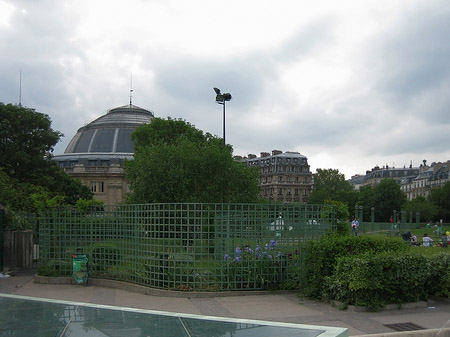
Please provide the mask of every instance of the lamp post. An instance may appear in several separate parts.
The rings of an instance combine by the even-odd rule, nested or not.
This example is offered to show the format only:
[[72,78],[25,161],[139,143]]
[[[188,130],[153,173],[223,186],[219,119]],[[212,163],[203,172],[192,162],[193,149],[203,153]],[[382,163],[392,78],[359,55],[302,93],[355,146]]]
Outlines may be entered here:
[[213,88],[216,94],[216,103],[223,105],[223,140],[224,146],[226,145],[225,136],[225,115],[226,107],[225,109],[226,103],[226,101],[230,101],[232,97],[233,96],[229,93],[224,93],[222,94],[220,89],[216,88]]

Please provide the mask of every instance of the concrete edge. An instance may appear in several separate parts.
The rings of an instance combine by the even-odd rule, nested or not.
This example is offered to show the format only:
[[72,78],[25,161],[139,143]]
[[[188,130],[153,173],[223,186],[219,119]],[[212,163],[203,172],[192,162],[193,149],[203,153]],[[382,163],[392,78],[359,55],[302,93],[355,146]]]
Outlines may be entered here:
[[[251,290],[216,292],[199,292],[179,291],[159,289],[147,287],[130,283],[114,280],[92,278],[88,278],[88,285],[119,289],[141,294],[155,296],[164,297],[187,298],[208,298],[217,297],[240,296],[286,294],[296,294],[297,292],[288,290],[266,291],[255,291]],[[69,285],[78,285],[72,277],[53,277],[41,276],[36,274],[34,277],[34,282],[38,284]]]
[[419,330],[399,332],[393,332],[377,334],[370,334],[366,335],[352,336],[353,337],[449,337],[450,335],[450,328],[442,328],[440,329],[435,329]]
[[[379,311],[388,311],[404,309],[415,309],[426,308],[431,305],[431,306],[437,301],[443,301],[448,300],[444,298],[440,299],[440,298],[431,299],[427,302],[428,301],[421,301],[408,303],[398,304],[389,304],[384,307]],[[348,305],[346,309],[341,309],[353,312],[369,312],[366,307],[357,306],[353,305]],[[334,307],[339,309],[343,307],[343,303],[334,300],[329,303]]]

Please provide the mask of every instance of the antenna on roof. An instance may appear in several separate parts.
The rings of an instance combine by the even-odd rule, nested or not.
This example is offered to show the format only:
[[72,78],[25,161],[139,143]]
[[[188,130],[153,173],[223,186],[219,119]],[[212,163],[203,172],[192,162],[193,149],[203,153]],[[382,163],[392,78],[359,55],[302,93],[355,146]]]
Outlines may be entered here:
[[19,107],[22,107],[21,100],[22,99],[21,94],[22,78],[22,72],[20,69],[19,84]]
[[131,76],[130,89],[130,97],[129,95],[130,99],[130,107],[132,104],[132,94],[133,90],[132,85],[132,74],[131,72]]

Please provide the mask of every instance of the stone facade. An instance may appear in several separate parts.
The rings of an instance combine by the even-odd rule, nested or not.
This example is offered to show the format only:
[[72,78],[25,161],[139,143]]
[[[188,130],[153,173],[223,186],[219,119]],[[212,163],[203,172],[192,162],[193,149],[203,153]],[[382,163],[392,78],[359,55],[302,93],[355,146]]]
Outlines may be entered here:
[[412,200],[420,196],[426,198],[429,196],[432,189],[442,187],[450,180],[450,161],[444,162],[432,163],[431,166],[427,166],[425,160],[423,164],[419,168],[419,174],[415,177],[411,179],[402,181],[401,186],[402,191],[406,193],[408,200]]
[[92,191],[96,200],[101,200],[107,205],[115,205],[125,202],[129,188],[125,176],[125,162],[133,159],[134,152],[131,134],[136,128],[143,124],[150,123],[154,116],[151,111],[130,104],[112,109],[108,113],[79,129],[67,147],[64,154],[54,156],[54,160],[58,162],[59,167],[63,168],[69,175],[78,179]]
[[256,166],[260,168],[260,176],[259,181],[261,188],[261,197],[271,201],[288,202],[297,202],[304,203],[308,201],[313,185],[313,177],[306,157],[297,152],[284,152],[277,150],[273,150],[271,154],[267,152],[262,152],[259,157],[253,154],[249,154],[248,157],[241,159],[249,166]]
[[450,161],[444,162],[432,163],[431,166],[426,165],[426,160],[420,167],[398,168],[383,167],[383,168],[376,167],[371,170],[366,172],[366,175],[354,175],[349,181],[357,191],[360,187],[369,185],[373,186],[379,183],[381,180],[389,178],[395,179],[401,187],[401,189],[407,196],[408,200],[412,200],[420,196],[427,198],[430,194],[431,189],[435,188],[442,187],[450,180]]

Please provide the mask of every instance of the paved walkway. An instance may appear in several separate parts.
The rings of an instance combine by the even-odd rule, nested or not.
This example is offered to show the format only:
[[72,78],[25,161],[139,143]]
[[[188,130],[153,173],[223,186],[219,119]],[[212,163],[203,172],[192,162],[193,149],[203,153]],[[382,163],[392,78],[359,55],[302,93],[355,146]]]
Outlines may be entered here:
[[[327,304],[310,301],[299,298],[295,293],[275,293],[263,295],[257,295],[249,294],[236,296],[218,297],[190,297],[187,293],[182,297],[174,297],[146,295],[124,290],[91,285],[87,286],[59,284],[36,284],[32,274],[23,274],[0,279],[0,293],[12,294],[45,298],[145,309],[192,314],[285,322],[348,328],[350,336],[396,332],[385,324],[395,324],[408,323],[411,329],[411,323],[426,329],[433,329],[450,328],[450,301],[432,301],[420,303],[411,308],[395,309],[374,313],[353,311],[349,310],[341,311]],[[439,337],[450,336],[450,329],[443,333],[437,333]]]

